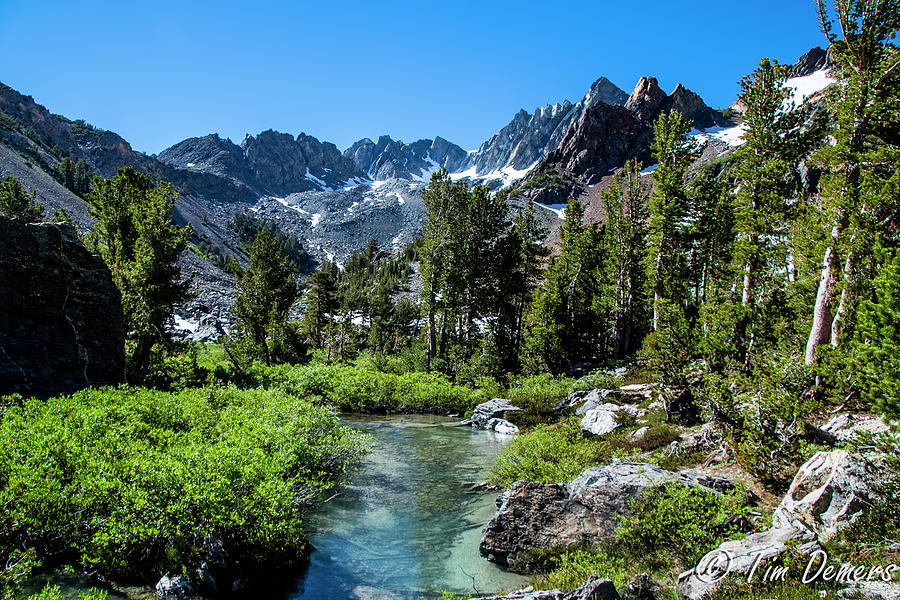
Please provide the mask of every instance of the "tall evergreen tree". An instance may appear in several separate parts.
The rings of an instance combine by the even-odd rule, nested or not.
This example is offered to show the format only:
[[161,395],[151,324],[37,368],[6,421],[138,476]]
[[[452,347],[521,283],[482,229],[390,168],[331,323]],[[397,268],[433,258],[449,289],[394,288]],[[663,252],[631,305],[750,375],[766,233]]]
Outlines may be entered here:
[[828,215],[827,240],[823,256],[812,321],[807,342],[805,358],[807,365],[815,362],[817,348],[827,343],[836,348],[840,345],[842,332],[852,323],[861,285],[872,276],[871,252],[876,231],[885,225],[896,227],[896,219],[890,216],[896,209],[896,199],[885,182],[895,177],[898,160],[898,121],[900,113],[898,90],[900,83],[900,52],[894,42],[900,27],[900,5],[894,0],[835,0],[833,14],[828,0],[818,0],[819,23],[831,46],[830,51],[838,67],[840,83],[830,102],[837,123],[833,133],[834,143],[818,152],[818,160],[826,167],[821,188],[822,210]]
[[652,328],[654,332],[664,326],[664,314],[668,306],[682,306],[689,295],[687,264],[687,251],[684,238],[685,218],[689,215],[690,206],[685,184],[685,177],[688,167],[697,156],[697,144],[690,136],[691,122],[675,109],[669,113],[660,115],[654,125],[653,157],[657,164],[652,176],[655,183],[655,189],[650,199],[649,208],[650,215],[646,266],[648,286],[652,297]]
[[193,234],[190,226],[178,228],[172,220],[176,195],[169,183],[154,184],[150,177],[125,166],[118,170],[114,178],[107,179],[95,178],[92,193],[88,194],[86,201],[88,211],[95,221],[94,230],[85,237],[89,247],[102,258],[110,268],[114,281],[122,294],[126,328],[128,381],[141,384],[148,371],[153,344],[171,342],[166,326],[174,306],[191,298],[190,280],[182,280],[177,260],[186,249]]
[[270,365],[273,361],[273,350],[270,346],[270,338],[274,338],[287,326],[288,312],[297,297],[296,266],[283,252],[278,240],[265,231],[260,231],[248,248],[250,256],[247,269],[237,272],[237,279],[240,290],[235,302],[233,310],[236,320],[232,338],[242,346],[243,353],[247,359],[259,359]]
[[644,258],[647,252],[647,232],[649,189],[641,179],[640,166],[636,161],[629,161],[623,170],[615,175],[610,186],[602,197],[606,221],[603,233],[604,252],[606,259],[602,296],[606,303],[610,321],[609,352],[617,358],[623,358],[637,349],[645,333],[646,313]]
[[560,229],[560,250],[558,256],[553,257],[546,271],[545,281],[536,293],[531,312],[530,335],[525,347],[527,361],[535,368],[546,368],[556,373],[562,372],[574,364],[596,358],[598,354],[602,326],[600,281],[603,262],[603,247],[600,228],[597,224],[583,225],[584,207],[574,198],[566,206],[564,223]]

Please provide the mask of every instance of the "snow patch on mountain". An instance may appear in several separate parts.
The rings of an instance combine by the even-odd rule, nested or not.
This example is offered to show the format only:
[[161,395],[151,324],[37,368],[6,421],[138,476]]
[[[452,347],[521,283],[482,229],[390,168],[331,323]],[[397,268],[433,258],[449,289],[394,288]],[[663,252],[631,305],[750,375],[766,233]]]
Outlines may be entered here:
[[827,69],[823,69],[806,76],[801,77],[789,78],[786,82],[785,87],[791,90],[791,95],[788,101],[798,106],[815,94],[825,89],[838,81],[831,77]]

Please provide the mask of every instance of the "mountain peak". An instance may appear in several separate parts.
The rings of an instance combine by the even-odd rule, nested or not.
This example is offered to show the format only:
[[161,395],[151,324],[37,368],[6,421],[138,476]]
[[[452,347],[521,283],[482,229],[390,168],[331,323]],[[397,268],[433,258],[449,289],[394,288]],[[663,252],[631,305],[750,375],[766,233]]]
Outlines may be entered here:
[[625,104],[625,108],[632,112],[639,120],[646,121],[654,119],[662,109],[668,98],[666,94],[660,87],[656,78],[651,76],[641,77]]

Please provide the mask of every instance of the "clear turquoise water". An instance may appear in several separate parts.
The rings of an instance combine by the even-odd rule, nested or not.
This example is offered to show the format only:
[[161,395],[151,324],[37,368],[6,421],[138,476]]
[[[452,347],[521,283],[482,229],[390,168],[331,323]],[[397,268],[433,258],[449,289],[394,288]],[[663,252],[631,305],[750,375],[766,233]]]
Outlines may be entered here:
[[483,528],[496,510],[496,492],[471,491],[472,485],[485,479],[508,437],[458,426],[458,420],[429,416],[402,416],[394,417],[343,417],[346,423],[373,435],[374,450],[341,494],[306,518],[313,548],[308,569],[288,598],[292,600],[368,600],[409,599],[439,597],[439,590],[478,594],[515,590],[526,584],[525,578],[503,570],[482,558],[477,550]]

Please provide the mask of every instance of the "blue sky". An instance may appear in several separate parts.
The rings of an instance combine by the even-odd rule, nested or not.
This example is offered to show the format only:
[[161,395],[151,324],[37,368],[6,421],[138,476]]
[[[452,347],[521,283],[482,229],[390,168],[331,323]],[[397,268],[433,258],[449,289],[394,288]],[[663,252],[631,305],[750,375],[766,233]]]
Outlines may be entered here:
[[566,99],[578,101],[597,77],[605,76],[629,93],[641,75],[654,75],[668,92],[680,81],[717,107],[733,102],[741,75],[751,72],[763,55],[791,63],[810,47],[823,44],[812,0],[759,0],[749,3],[647,1],[441,2],[273,2],[257,0],[215,2],[0,0],[0,81],[36,99],[52,111],[121,133],[138,150],[154,154],[185,138],[215,132],[239,143],[244,135],[271,128],[295,134],[304,132],[345,148],[355,140],[385,133],[405,141],[440,135],[471,150],[512,119],[516,111]]

